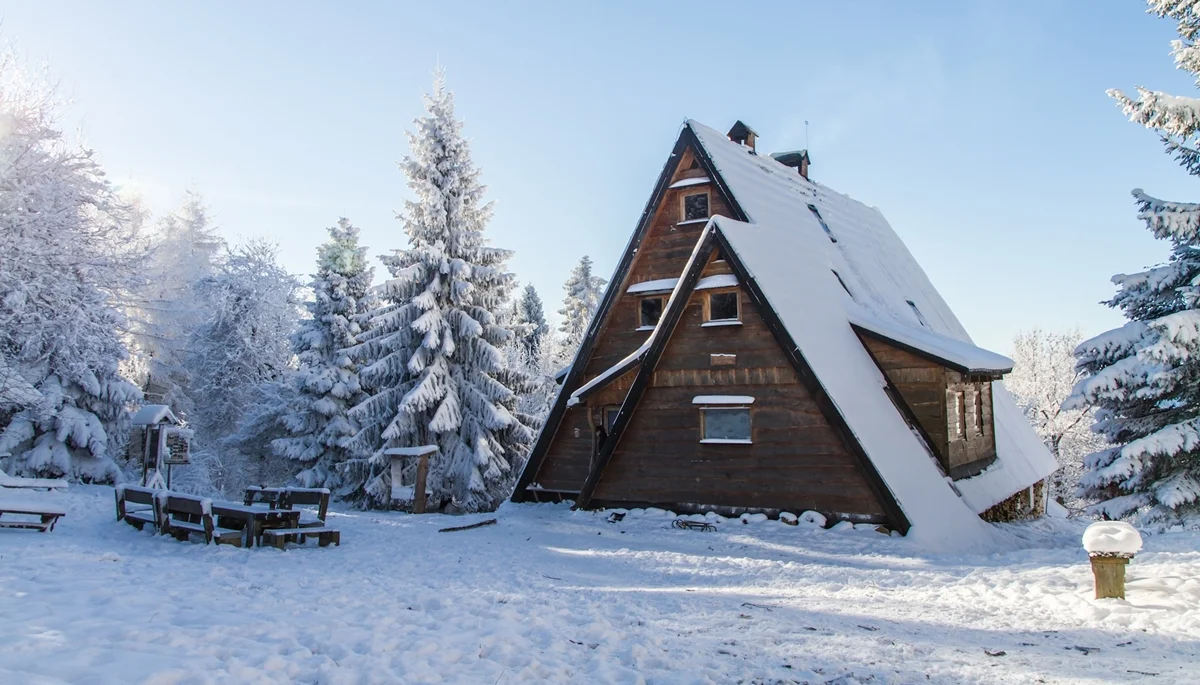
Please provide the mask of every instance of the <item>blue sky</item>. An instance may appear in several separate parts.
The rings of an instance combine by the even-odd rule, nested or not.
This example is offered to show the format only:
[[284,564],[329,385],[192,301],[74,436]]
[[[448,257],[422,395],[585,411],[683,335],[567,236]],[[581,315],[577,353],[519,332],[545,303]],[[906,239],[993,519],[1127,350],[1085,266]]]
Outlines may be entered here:
[[801,3],[613,2],[596,3],[0,2],[4,36],[30,61],[47,61],[63,92],[75,100],[68,123],[79,125],[115,180],[137,183],[155,211],[170,209],[189,186],[204,194],[229,240],[264,234],[280,243],[287,268],[308,274],[325,228],[344,215],[360,226],[373,255],[405,244],[395,213],[408,193],[396,163],[406,152],[404,132],[421,112],[421,95],[440,59],[497,210],[490,232],[495,244],[517,251],[510,267],[556,310],[568,270],[585,252],[610,274],[685,117],[723,129],[740,117],[759,131],[765,151],[803,147],[808,119],[813,179],[881,208],[978,343],[1004,352],[1017,330],[1079,326],[1089,335],[1121,323],[1119,316],[1096,303],[1113,293],[1109,277],[1160,261],[1167,253],[1135,219],[1129,190],[1137,186],[1161,197],[1188,201],[1191,179],[1164,154],[1154,134],[1125,121],[1103,91],[1140,85],[1192,95],[1193,83],[1169,59],[1172,23],[1147,16],[1138,2]]

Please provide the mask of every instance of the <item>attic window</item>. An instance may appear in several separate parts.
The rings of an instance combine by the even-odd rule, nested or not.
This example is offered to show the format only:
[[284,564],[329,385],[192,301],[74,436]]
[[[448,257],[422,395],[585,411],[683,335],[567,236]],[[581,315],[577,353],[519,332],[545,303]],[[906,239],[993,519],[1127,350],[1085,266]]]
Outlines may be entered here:
[[837,239],[833,235],[830,228],[819,212],[816,206],[812,204],[808,204],[808,208],[818,221],[821,227],[833,243],[837,243]]
[[606,434],[610,434],[611,436],[620,407],[618,406],[606,406],[604,409],[604,427]]
[[910,307],[921,325],[927,328],[929,327],[927,322],[925,318],[913,300],[905,300]]
[[740,323],[740,314],[738,290],[710,293],[707,300],[705,324],[729,324]]
[[841,286],[849,296],[853,299],[853,295],[848,288],[844,281],[836,270],[831,270],[833,274],[837,279]]
[[689,221],[705,219],[709,217],[709,200],[708,193],[700,193],[683,196],[683,221]]
[[657,324],[662,314],[665,300],[661,297],[648,297],[640,300],[639,319],[639,330],[646,329],[653,329]]
[[701,444],[752,444],[751,415],[749,406],[732,407],[728,406],[705,406],[700,408]]

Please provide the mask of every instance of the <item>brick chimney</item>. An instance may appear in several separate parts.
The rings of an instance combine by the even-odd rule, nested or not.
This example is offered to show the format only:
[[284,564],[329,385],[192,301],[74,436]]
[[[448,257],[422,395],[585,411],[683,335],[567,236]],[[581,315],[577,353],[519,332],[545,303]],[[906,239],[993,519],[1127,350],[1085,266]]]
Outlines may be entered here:
[[755,146],[757,133],[739,119],[727,133],[728,138],[732,141],[749,147],[751,151],[755,151]]
[[805,150],[771,153],[770,156],[778,162],[788,167],[797,168],[800,175],[807,180],[809,179],[809,173],[810,159],[807,150]]

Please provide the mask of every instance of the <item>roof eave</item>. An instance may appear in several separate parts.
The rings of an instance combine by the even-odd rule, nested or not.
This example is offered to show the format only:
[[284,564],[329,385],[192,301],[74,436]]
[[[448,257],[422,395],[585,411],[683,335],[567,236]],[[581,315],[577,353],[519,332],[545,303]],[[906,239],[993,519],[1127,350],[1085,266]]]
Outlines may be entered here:
[[858,333],[876,339],[923,358],[936,363],[946,368],[968,375],[976,375],[993,376],[997,379],[1012,371],[1011,366],[1002,370],[997,368],[975,368],[964,365],[931,352],[854,323],[850,323],[851,327]]

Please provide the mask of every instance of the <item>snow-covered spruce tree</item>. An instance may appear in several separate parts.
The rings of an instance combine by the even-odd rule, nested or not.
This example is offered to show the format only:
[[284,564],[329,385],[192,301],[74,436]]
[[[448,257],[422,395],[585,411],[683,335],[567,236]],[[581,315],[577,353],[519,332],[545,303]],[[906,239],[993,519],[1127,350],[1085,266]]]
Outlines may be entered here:
[[545,317],[543,303],[534,286],[530,284],[523,289],[521,296],[516,303],[515,322],[519,327],[519,334],[516,342],[530,358],[537,359],[541,353],[542,343],[549,330]]
[[565,318],[559,328],[563,335],[563,346],[572,356],[581,343],[603,297],[607,280],[592,274],[592,262],[589,256],[584,255],[573,269],[568,279],[563,286],[566,293],[563,301],[564,307],[558,311]]
[[262,384],[281,381],[292,366],[293,353],[289,341],[300,312],[295,295],[300,283],[277,263],[277,247],[262,241],[251,241],[230,251],[215,275],[202,279],[197,288],[207,319],[190,335],[185,360],[195,407],[190,424],[196,431],[193,465],[177,473],[179,486],[195,492],[217,491],[238,492],[259,468],[252,461],[268,457],[264,454],[246,455],[231,447],[226,439],[235,432],[259,394]]
[[89,150],[65,141],[57,124],[59,107],[43,76],[28,76],[9,52],[0,56],[0,372],[4,389],[0,410],[0,451],[14,454],[5,466],[20,475],[70,478],[95,482],[114,482],[121,476],[113,457],[118,454],[128,427],[128,407],[141,398],[138,389],[120,376],[119,365],[128,353],[122,338],[125,325],[120,298],[138,286],[139,257],[130,251],[128,208],[122,203]]
[[490,246],[483,235],[493,207],[482,200],[485,191],[453,110],[453,100],[438,72],[432,94],[425,97],[426,115],[416,120],[416,132],[408,134],[412,152],[401,164],[416,199],[407,203],[401,218],[410,247],[381,258],[393,276],[378,293],[387,303],[373,312],[369,326],[355,352],[367,362],[359,373],[371,396],[349,412],[362,427],[350,447],[372,456],[349,461],[343,471],[352,497],[373,507],[390,503],[390,480],[383,448],[437,444],[439,452],[432,457],[427,482],[434,506],[440,503],[462,511],[492,510],[508,495],[534,435],[527,420],[516,411],[517,398],[528,382],[518,370],[507,367],[501,349],[513,335],[495,317],[510,295],[514,277],[504,269],[510,252]]
[[1095,417],[1090,409],[1064,409],[1061,405],[1070,394],[1077,378],[1073,352],[1083,336],[1078,330],[1056,333],[1036,329],[1014,337],[1012,357],[1015,364],[1012,372],[1004,380],[1004,385],[1011,391],[1026,417],[1058,462],[1060,467],[1051,478],[1051,496],[1073,513],[1082,511],[1084,504],[1076,494],[1085,456],[1101,448],[1105,441],[1090,429]]
[[[1147,524],[1200,523],[1200,289],[1200,204],[1163,201],[1134,189],[1139,216],[1157,238],[1171,242],[1171,256],[1165,264],[1138,273],[1113,276],[1119,291],[1107,304],[1120,309],[1131,322],[1080,344],[1075,353],[1083,376],[1063,407],[1070,409],[1097,406],[1095,430],[1106,437],[1113,446],[1088,456],[1081,484],[1084,495],[1097,501],[1089,510],[1109,518],[1130,517]],[[1131,120],[1159,133],[1167,148],[1192,175],[1200,175],[1197,152],[1200,128],[1200,100],[1139,89],[1137,100],[1117,91],[1109,91]],[[1193,42],[1200,28],[1200,2],[1150,2],[1151,12],[1178,20],[1182,40],[1172,43],[1177,66],[1200,78],[1200,48]]]
[[310,318],[303,320],[292,340],[299,367],[287,380],[293,387],[293,400],[282,418],[287,434],[271,442],[273,452],[301,468],[296,478],[307,487],[341,488],[339,466],[351,457],[344,444],[358,432],[348,415],[348,409],[365,399],[358,376],[358,367],[346,350],[356,345],[372,301],[369,293],[375,270],[368,265],[365,247],[359,246],[359,230],[343,217],[329,232],[330,240],[318,247],[318,270],[310,284],[314,298],[309,304]]

